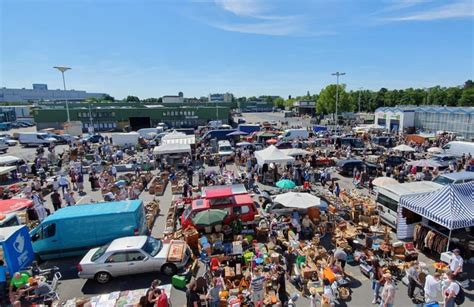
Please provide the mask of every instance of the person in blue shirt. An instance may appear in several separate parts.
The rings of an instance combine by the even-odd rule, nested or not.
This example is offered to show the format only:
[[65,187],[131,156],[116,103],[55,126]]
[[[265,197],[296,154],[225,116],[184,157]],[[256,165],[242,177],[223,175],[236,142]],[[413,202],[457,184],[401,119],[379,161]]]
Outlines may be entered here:
[[6,294],[7,282],[6,284],[7,278],[7,270],[4,264],[4,260],[0,260],[0,304],[1,306],[5,306],[6,304]]

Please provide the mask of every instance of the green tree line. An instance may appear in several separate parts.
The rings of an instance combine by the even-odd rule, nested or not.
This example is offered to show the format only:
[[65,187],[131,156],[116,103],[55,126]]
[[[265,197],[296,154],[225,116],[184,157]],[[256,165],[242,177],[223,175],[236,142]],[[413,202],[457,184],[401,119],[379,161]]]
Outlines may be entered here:
[[[429,88],[411,88],[396,90],[398,89],[390,90],[384,87],[377,91],[367,90],[346,90],[346,84],[339,85],[339,93],[338,112],[357,112],[359,109],[359,100],[361,112],[372,112],[379,107],[392,107],[398,105],[437,105],[474,107],[474,82],[468,79],[463,86],[455,87],[445,87],[437,86]],[[291,108],[294,102],[301,100],[313,101],[319,114],[326,114],[335,112],[336,98],[336,84],[331,84],[322,89],[319,94],[310,95],[308,91],[306,96],[290,97],[289,95],[288,99],[278,98],[274,99],[273,103],[276,107],[283,108]]]

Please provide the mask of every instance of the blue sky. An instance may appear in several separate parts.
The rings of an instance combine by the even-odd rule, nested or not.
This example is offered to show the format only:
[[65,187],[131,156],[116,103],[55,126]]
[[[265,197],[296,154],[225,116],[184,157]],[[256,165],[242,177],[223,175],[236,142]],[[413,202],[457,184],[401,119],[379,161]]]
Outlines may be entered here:
[[368,89],[444,86],[460,85],[466,80],[474,77],[473,46],[474,38],[473,5],[471,0],[432,1],[411,0],[185,0],[2,0],[0,6],[0,24],[1,30],[0,87],[30,88],[32,83],[47,83],[51,89],[62,88],[60,75],[52,66],[63,65],[73,67],[66,74],[68,88],[84,89],[90,92],[107,92],[119,99],[130,94],[141,98],[156,97],[183,91],[186,97],[204,96],[211,92],[231,92],[238,96],[267,95],[303,95],[308,90],[313,93],[336,80],[330,74],[339,70],[347,73],[341,80],[350,90],[363,87]]

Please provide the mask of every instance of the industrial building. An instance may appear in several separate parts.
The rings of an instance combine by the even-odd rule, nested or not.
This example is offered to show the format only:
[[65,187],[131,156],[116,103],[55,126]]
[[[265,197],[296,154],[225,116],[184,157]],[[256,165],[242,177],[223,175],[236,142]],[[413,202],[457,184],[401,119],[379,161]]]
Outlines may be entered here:
[[209,94],[208,97],[208,101],[212,103],[218,103],[222,102],[227,103],[231,103],[233,99],[233,94],[229,93],[224,93],[226,94]]
[[[69,104],[70,117],[71,121],[82,121],[84,132],[92,125],[96,131],[121,131],[125,129],[137,130],[143,128],[156,127],[158,123],[164,122],[171,127],[179,128],[196,127],[201,125],[205,125],[211,120],[220,120],[224,123],[229,123],[230,119],[230,108],[225,106],[193,106],[187,105],[178,107],[174,106],[155,105],[136,103],[97,103],[95,104],[79,103]],[[66,109],[64,104],[52,106],[43,105],[32,111],[38,129],[52,128],[61,129],[66,121],[67,117]]]
[[382,107],[375,110],[375,123],[388,129],[402,132],[407,129],[417,129],[426,132],[449,131],[470,140],[474,139],[474,107],[464,107],[416,106],[397,106],[395,107]]
[[108,94],[102,93],[88,93],[82,90],[66,90],[66,91],[57,89],[55,90],[49,90],[47,84],[34,84],[32,89],[21,88],[23,89],[5,88],[7,87],[0,88],[0,102],[26,102],[51,101],[57,101],[66,99],[70,101],[82,101],[89,98],[96,98],[100,99]]

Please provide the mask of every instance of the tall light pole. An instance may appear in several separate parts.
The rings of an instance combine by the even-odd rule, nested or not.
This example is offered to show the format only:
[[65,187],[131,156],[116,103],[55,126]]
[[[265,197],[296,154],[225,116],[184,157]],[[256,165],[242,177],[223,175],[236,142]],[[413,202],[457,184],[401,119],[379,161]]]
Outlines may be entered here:
[[56,66],[52,68],[54,68],[60,71],[62,75],[64,92],[64,96],[66,104],[67,118],[67,122],[70,122],[70,116],[68,103],[66,90],[66,86],[64,72],[71,69],[72,68],[61,66]]
[[361,91],[363,88],[364,87],[359,87],[358,103],[358,113],[362,112],[361,111]]
[[336,126],[338,126],[338,103],[339,97],[338,93],[339,85],[339,77],[344,75],[347,73],[341,72],[335,72],[337,73],[332,73],[332,75],[335,75],[337,79],[336,96],[335,114],[335,118]]

